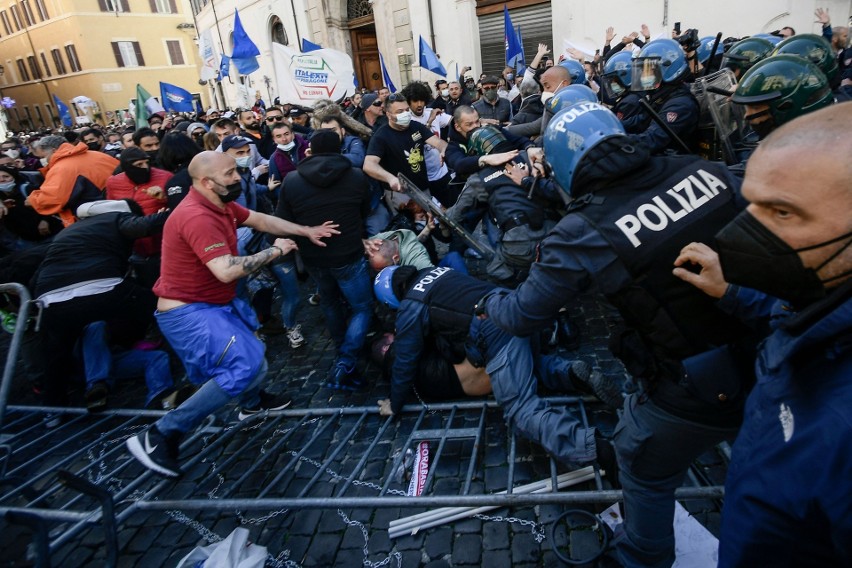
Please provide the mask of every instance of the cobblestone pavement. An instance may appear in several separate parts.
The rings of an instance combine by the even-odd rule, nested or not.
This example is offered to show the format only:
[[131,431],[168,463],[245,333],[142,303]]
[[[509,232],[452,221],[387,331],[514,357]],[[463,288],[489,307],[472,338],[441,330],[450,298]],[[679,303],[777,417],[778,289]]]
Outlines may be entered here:
[[[0,506],[23,506],[30,502],[48,508],[70,500],[68,490],[49,491],[57,469],[68,469],[105,488],[117,499],[117,510],[125,510],[134,499],[206,499],[272,497],[294,497],[308,487],[307,497],[326,498],[335,494],[354,463],[367,456],[363,471],[346,496],[378,496],[380,487],[392,477],[392,464],[419,415],[415,412],[389,424],[371,451],[367,446],[386,421],[374,414],[319,418],[288,416],[274,420],[260,419],[235,429],[236,411],[231,406],[216,416],[216,422],[181,448],[186,474],[179,481],[164,481],[147,474],[123,450],[123,440],[156,419],[133,411],[127,416],[76,416],[55,435],[45,429],[36,410],[14,410],[7,416],[5,433],[17,432],[11,460],[0,486]],[[249,528],[251,540],[268,548],[270,566],[454,566],[523,567],[560,565],[548,538],[538,539],[566,507],[561,505],[541,504],[490,511],[484,518],[470,518],[391,540],[387,529],[392,520],[422,512],[424,508],[339,508],[232,511],[171,510],[134,512],[118,525],[118,567],[173,566],[194,547],[226,536],[237,526]],[[268,390],[289,394],[295,410],[373,406],[387,395],[389,386],[372,363],[363,368],[371,386],[363,393],[334,392],[321,386],[334,360],[334,348],[324,329],[320,308],[303,303],[299,314],[307,344],[291,350],[282,334],[267,338],[271,385]],[[449,441],[433,474],[432,493],[457,496],[473,454],[474,462],[470,494],[490,493],[506,489],[508,434],[497,409],[488,410],[484,436],[477,449],[471,440]],[[606,374],[620,374],[624,370],[606,349],[606,339],[617,318],[612,308],[589,295],[571,307],[570,315],[582,333],[579,349],[564,355],[585,358]],[[107,556],[103,532],[97,524],[80,531],[52,553],[52,565],[67,567],[101,565]],[[514,462],[515,486],[551,476],[551,463],[539,446],[519,439]],[[0,530],[0,566],[27,565],[32,532],[20,525],[3,523]],[[110,408],[138,408],[144,397],[143,384],[120,384],[110,400]],[[688,501],[685,507],[715,533],[718,525],[718,504],[710,501]],[[598,403],[586,404],[589,421],[609,433],[618,417]],[[721,483],[725,470],[716,454],[708,454],[700,471],[712,483]],[[30,405],[38,403],[21,377],[14,386],[9,404]],[[421,428],[442,428],[448,412],[423,413]],[[478,414],[459,412],[456,425],[475,426]],[[277,475],[291,459],[298,462],[279,479]],[[51,523],[54,538],[68,524]],[[387,485],[391,491],[406,488],[393,480]],[[332,447],[344,448],[339,455],[329,456]],[[595,489],[589,482],[577,488]],[[75,394],[82,407],[82,392]]]

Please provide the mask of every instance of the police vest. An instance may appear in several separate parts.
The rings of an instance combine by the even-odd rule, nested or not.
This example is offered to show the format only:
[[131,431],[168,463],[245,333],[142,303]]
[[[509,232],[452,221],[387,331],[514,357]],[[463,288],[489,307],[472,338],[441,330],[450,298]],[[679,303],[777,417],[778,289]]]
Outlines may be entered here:
[[716,233],[738,214],[733,191],[725,167],[691,156],[656,158],[667,161],[665,178],[653,188],[631,186],[629,177],[599,192],[578,212],[604,236],[632,276],[630,284],[610,296],[610,301],[618,308],[629,327],[639,332],[657,360],[679,361],[691,356],[734,341],[746,331],[740,322],[717,309],[715,300],[672,274],[674,261],[683,247],[692,242],[702,242],[712,247]]
[[502,229],[505,223],[514,218],[526,218],[531,228],[537,230],[542,228],[545,218],[545,212],[543,207],[533,200],[527,197],[528,192],[511,180],[502,166],[498,167],[488,166],[479,173],[488,195],[489,212],[496,222],[497,226]]
[[476,303],[487,293],[495,288],[494,285],[445,267],[425,268],[419,271],[404,298],[426,304],[429,308],[430,326],[430,333],[459,341],[459,345],[463,347],[464,341],[468,334]]

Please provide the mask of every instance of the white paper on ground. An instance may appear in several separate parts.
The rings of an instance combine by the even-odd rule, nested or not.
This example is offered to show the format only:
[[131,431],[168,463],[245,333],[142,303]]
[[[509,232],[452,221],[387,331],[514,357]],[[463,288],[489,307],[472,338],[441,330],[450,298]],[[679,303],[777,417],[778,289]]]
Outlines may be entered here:
[[[674,524],[676,544],[676,560],[672,568],[716,568],[718,561],[718,539],[711,534],[704,526],[688,513],[680,503],[676,501]],[[620,514],[618,504],[614,504],[597,516],[613,530],[624,521]]]

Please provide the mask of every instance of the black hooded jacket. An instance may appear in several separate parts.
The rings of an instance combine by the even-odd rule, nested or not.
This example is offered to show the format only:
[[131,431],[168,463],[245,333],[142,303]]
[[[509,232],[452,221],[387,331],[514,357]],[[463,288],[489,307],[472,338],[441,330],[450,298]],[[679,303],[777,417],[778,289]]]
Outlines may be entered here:
[[363,256],[363,245],[361,241],[364,230],[364,221],[370,213],[370,197],[368,180],[361,170],[352,167],[349,159],[339,154],[318,154],[305,159],[298,165],[297,170],[288,174],[283,183],[276,213],[278,217],[306,226],[319,225],[329,220],[339,224],[340,234],[324,240],[326,247],[318,247],[305,238],[296,238],[305,265],[321,267],[340,267],[354,262]]

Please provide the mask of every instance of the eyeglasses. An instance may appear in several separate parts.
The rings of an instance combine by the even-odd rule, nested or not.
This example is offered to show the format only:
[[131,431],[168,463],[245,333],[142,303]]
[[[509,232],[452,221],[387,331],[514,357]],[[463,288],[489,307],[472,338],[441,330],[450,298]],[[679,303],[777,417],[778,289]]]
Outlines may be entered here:
[[483,86],[482,89],[484,91],[496,90],[498,88],[495,86]]
[[278,122],[283,122],[285,119],[285,117],[281,115],[276,115],[278,116],[267,116],[265,120],[266,120],[267,123]]
[[376,107],[380,107],[382,106],[382,102],[378,100],[377,100],[370,105]]
[[387,98],[387,102],[393,103],[396,102],[407,102],[407,99],[403,94],[399,93],[392,93],[394,94],[390,94]]

